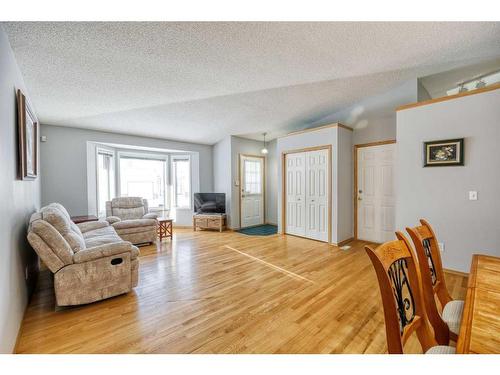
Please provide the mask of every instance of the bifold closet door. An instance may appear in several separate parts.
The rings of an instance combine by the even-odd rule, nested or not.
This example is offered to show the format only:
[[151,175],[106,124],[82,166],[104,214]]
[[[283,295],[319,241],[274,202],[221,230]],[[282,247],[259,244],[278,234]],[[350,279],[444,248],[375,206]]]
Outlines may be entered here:
[[306,229],[305,220],[305,189],[306,185],[305,178],[305,153],[293,153],[285,155],[285,165],[286,171],[285,175],[286,195],[286,211],[285,222],[286,226],[285,231],[286,233],[300,236],[305,236]]
[[323,241],[328,241],[328,150],[319,150],[306,153],[306,237]]
[[286,155],[285,160],[285,172],[286,200],[285,204],[286,212],[285,218],[286,224],[285,233],[291,234],[327,242],[328,240],[328,169],[329,165],[328,158],[328,150],[320,150],[297,153],[291,153]]

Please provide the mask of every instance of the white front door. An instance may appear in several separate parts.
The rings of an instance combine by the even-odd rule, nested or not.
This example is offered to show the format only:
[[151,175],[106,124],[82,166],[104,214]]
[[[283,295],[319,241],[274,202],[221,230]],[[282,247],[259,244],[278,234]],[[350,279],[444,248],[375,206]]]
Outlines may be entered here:
[[305,153],[293,153],[285,155],[285,160],[286,174],[285,178],[286,198],[286,218],[285,216],[286,233],[301,236],[306,236],[306,230],[305,207],[306,198],[305,187],[306,187],[305,176],[305,168],[306,158]]
[[328,150],[319,150],[305,153],[306,159],[306,237],[323,241],[328,241],[328,185],[327,181],[328,171]]
[[241,203],[241,220],[240,227],[242,228],[264,224],[264,158],[251,156],[240,155],[240,170],[241,174],[240,179]]
[[357,235],[358,239],[379,243],[381,243],[395,239],[395,200],[394,177],[395,144],[382,145],[367,147],[362,147],[357,149],[357,185],[358,189],[357,194]]

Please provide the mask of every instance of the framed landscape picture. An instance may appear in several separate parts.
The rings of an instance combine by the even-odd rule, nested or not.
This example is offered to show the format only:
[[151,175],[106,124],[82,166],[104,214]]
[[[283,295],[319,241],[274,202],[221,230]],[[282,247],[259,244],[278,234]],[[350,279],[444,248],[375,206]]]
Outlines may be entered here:
[[18,118],[19,150],[19,166],[20,178],[23,180],[32,180],[37,178],[38,174],[38,127],[39,125],[35,115],[24,94],[19,89],[17,92]]
[[424,167],[439,166],[464,166],[464,137],[459,139],[432,141],[424,142]]

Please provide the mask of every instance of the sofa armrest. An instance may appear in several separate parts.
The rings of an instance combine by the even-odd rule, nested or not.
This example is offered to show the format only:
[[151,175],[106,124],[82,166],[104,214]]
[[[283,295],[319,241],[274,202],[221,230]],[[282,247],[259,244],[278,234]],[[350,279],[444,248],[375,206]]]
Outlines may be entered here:
[[106,220],[109,224],[113,224],[122,220],[119,217],[115,216],[108,216],[107,218],[106,216]]
[[138,248],[129,242],[124,241],[118,242],[91,247],[80,251],[73,256],[73,263],[82,263],[98,259],[128,252],[131,253],[131,259],[134,259],[138,256],[139,252]]
[[98,229],[109,226],[109,222],[100,220],[98,221],[93,221],[85,222],[77,224],[82,233],[88,232],[89,231]]
[[159,215],[156,213],[148,213],[143,216],[143,219],[157,219]]

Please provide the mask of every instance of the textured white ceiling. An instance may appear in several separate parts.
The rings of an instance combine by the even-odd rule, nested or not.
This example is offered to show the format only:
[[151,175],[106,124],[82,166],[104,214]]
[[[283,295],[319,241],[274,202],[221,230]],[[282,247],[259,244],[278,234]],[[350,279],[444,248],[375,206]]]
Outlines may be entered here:
[[228,134],[253,134],[265,131],[276,134],[314,121],[353,103],[366,96],[381,92],[405,80],[463,65],[465,60],[475,59],[479,61],[500,56],[500,23],[285,23],[79,23],[12,22],[3,23],[41,123],[86,128],[212,144]]

